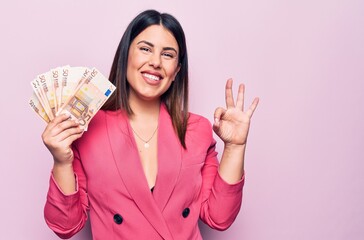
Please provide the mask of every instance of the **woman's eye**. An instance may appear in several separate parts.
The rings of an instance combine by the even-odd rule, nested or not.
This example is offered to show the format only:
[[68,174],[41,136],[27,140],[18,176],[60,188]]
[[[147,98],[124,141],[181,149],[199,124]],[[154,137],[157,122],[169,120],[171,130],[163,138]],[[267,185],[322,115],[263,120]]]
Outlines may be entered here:
[[147,52],[151,52],[151,50],[149,48],[145,47],[140,47],[140,50],[143,51]]
[[174,58],[174,54],[166,52],[167,53],[163,53],[162,55],[167,58]]

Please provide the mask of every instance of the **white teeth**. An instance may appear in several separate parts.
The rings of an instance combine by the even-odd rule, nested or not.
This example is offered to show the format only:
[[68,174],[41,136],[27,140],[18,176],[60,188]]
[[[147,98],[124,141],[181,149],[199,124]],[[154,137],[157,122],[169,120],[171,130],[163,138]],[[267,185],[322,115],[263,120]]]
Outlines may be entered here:
[[160,77],[157,77],[157,76],[145,73],[143,73],[143,76],[155,81],[161,80],[160,79]]

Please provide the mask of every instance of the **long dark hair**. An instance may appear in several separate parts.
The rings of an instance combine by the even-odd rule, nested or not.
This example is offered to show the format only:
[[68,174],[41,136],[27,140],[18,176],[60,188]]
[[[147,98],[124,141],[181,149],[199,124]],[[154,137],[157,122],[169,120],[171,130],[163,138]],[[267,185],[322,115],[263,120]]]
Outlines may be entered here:
[[188,63],[186,42],[184,32],[178,20],[171,15],[166,13],[161,13],[154,10],[146,10],[136,16],[128,26],[122,37],[116,52],[110,73],[109,79],[117,88],[114,93],[104,105],[101,109],[108,110],[113,110],[124,109],[130,115],[133,113],[128,101],[130,87],[128,83],[126,75],[127,73],[128,55],[130,46],[132,42],[143,30],[152,25],[161,25],[172,33],[178,44],[179,50],[178,61],[180,69],[170,87],[161,97],[162,102],[166,105],[168,111],[171,117],[173,125],[178,136],[182,146],[186,149],[185,138],[187,126],[188,114]]

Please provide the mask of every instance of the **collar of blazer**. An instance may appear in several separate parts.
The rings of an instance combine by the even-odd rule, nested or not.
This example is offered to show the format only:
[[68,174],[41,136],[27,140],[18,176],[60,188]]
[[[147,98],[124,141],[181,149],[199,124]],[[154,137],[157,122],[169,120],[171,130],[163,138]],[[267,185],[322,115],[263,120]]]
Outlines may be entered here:
[[[148,220],[164,239],[173,239],[167,225],[162,213],[175,186],[181,169],[182,148],[173,128],[172,122],[165,105],[161,104],[159,119],[158,138],[158,172],[156,182],[156,187],[152,195],[148,186],[146,178],[142,168],[134,137],[132,131],[127,115],[123,110],[117,117],[107,117],[107,125],[110,143],[114,158],[115,163],[118,169],[121,178],[133,199]],[[124,158],[127,161],[119,161]]]

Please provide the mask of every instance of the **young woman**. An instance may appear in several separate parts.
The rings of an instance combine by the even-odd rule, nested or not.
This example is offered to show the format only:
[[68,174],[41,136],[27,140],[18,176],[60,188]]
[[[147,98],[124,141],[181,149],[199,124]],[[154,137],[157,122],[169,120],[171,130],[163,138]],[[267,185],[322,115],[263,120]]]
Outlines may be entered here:
[[[232,95],[232,79],[226,82],[226,109],[220,108],[215,110],[213,128],[207,119],[188,112],[188,67],[186,43],[183,30],[179,23],[173,16],[149,10],[141,13],[130,23],[121,40],[115,56],[110,75],[110,80],[118,89],[93,119],[85,133],[77,122],[71,120],[65,115],[60,115],[48,124],[42,136],[44,142],[54,158],[54,163],[45,210],[45,219],[50,228],[61,238],[69,238],[82,229],[90,212],[93,239],[186,239],[193,240],[202,239],[198,226],[199,218],[211,227],[220,230],[226,229],[232,224],[238,213],[242,202],[242,190],[244,182],[244,157],[250,121],[259,99],[255,98],[249,109],[244,110],[244,85],[240,85],[236,102]],[[212,134],[212,128],[225,144],[221,160],[219,164]]]

